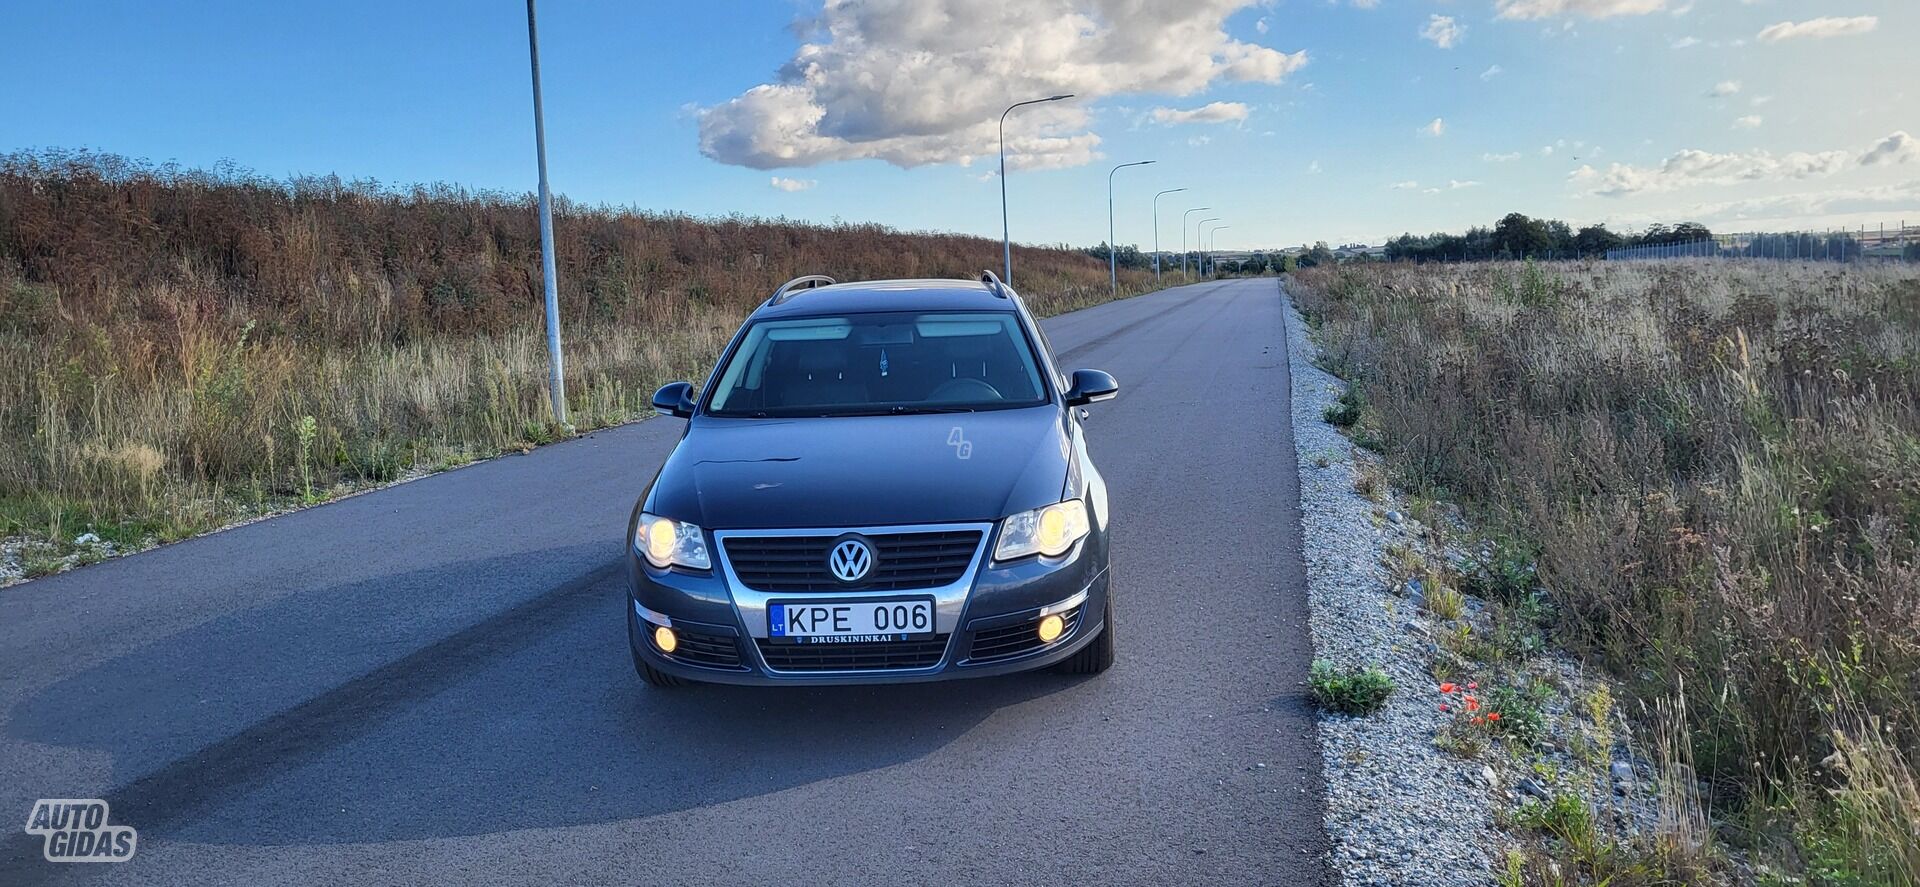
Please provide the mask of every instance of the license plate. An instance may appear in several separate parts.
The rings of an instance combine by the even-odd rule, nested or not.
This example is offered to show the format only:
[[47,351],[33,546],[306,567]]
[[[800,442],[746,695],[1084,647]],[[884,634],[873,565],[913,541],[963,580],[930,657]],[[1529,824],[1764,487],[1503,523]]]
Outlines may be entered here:
[[769,639],[774,642],[795,643],[878,643],[930,638],[934,631],[934,606],[931,597],[904,600],[775,602],[768,605]]

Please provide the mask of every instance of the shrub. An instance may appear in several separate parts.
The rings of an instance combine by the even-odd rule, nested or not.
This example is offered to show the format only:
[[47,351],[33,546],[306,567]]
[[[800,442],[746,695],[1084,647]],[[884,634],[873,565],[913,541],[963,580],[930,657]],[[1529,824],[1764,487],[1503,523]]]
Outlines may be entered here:
[[1395,689],[1394,681],[1383,671],[1373,666],[1340,668],[1327,660],[1313,662],[1310,673],[1310,686],[1313,699],[1322,709],[1355,716],[1368,714],[1379,709]]

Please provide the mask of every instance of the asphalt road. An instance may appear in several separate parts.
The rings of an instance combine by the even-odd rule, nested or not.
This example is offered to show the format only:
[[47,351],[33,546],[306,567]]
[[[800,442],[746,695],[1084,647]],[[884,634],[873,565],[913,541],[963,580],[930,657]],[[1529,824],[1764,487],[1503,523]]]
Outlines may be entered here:
[[682,883],[1325,884],[1320,755],[1303,683],[1310,659],[1282,300],[1272,279],[1188,286],[1047,320],[1064,366],[1108,369],[1123,382],[1119,399],[1091,408],[1090,447],[1113,489],[1119,662],[1101,677],[1027,676],[881,688],[645,688],[633,673],[625,646],[619,548],[631,504],[683,427],[670,417],[630,425],[0,591],[0,819],[22,824],[35,798],[103,797],[141,839],[130,863],[48,864],[18,824],[0,834],[0,885],[87,879],[118,883]]

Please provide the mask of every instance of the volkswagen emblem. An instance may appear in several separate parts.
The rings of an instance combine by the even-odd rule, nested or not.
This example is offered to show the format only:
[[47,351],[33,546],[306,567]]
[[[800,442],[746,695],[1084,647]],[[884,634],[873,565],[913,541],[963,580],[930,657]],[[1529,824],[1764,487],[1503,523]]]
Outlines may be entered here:
[[827,560],[828,569],[835,578],[846,583],[859,582],[869,574],[874,564],[874,553],[870,544],[862,538],[850,537],[837,542],[830,550]]

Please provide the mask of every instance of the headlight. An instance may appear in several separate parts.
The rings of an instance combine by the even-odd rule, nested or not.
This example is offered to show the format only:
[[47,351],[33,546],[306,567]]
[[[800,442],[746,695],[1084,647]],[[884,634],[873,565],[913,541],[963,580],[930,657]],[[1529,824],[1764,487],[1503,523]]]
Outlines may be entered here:
[[1035,554],[1059,557],[1090,532],[1090,526],[1084,501],[1077,498],[1062,502],[1007,517],[1004,521],[994,555],[995,561],[1008,561]]
[[642,512],[636,527],[634,545],[645,557],[649,563],[658,568],[674,566],[700,570],[709,569],[711,565],[703,533],[699,526]]

